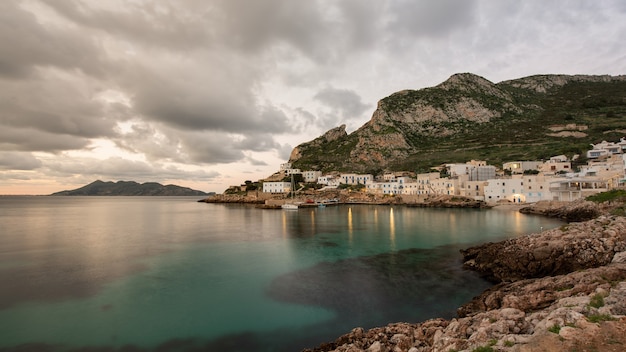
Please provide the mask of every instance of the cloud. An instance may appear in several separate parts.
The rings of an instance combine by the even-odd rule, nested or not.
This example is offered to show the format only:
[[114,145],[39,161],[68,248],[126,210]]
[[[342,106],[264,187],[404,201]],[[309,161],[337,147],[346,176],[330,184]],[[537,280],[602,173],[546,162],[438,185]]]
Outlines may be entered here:
[[88,78],[80,75],[71,77],[61,71],[43,70],[38,70],[37,76],[18,81],[6,80],[0,80],[0,103],[2,107],[2,113],[0,117],[0,125],[17,128],[29,128],[53,134],[68,135],[84,138],[111,136],[113,132],[114,120],[109,117],[112,112],[116,107],[94,99],[98,92],[97,88]]
[[[474,72],[494,82],[542,73],[593,74],[626,74],[626,53],[622,40],[626,35],[626,6],[622,0],[584,1],[443,0],[439,1],[377,0],[273,0],[83,1],[77,0],[55,1],[28,0],[0,2],[0,47],[7,48],[0,57],[0,151],[3,155],[1,177],[58,177],[76,178],[76,172],[113,175],[124,166],[133,171],[128,177],[172,171],[171,176],[185,177],[187,171],[207,167],[223,176],[241,170],[261,174],[275,171],[274,159],[287,160],[293,146],[312,139],[344,122],[350,131],[367,122],[378,100],[399,90],[434,86],[457,72]],[[106,165],[97,165],[98,142],[112,144],[120,159],[107,159]],[[66,155],[93,155],[74,164]],[[30,153],[47,156],[40,166]],[[236,184],[241,180],[223,180],[215,181]]]
[[118,157],[114,157],[105,159],[66,157],[45,162],[44,166],[52,176],[69,178],[84,175],[90,175],[89,179],[97,178],[111,180],[160,181],[170,179],[202,180],[207,181],[219,176],[219,172],[214,171],[194,170],[184,170],[178,167],[170,165],[147,163],[142,161],[130,160]]
[[82,32],[58,26],[45,26],[39,22],[36,16],[20,7],[20,2],[2,1],[0,5],[0,47],[12,49],[4,51],[0,59],[0,77],[12,79],[21,79],[34,74],[38,68],[47,67],[54,67],[66,70],[77,69],[91,75],[102,75],[109,67],[105,60],[101,60],[101,52],[96,42]]
[[389,2],[389,15],[390,19],[387,25],[387,31],[400,38],[411,38],[416,39],[426,37],[435,38],[449,34],[456,31],[465,30],[474,24],[476,19],[477,1],[471,0],[449,0],[427,1],[398,0]]
[[0,150],[15,151],[44,151],[52,153],[56,153],[67,150],[76,150],[88,147],[91,140],[74,136],[55,134],[35,129],[33,127],[21,128],[17,128],[9,126],[3,126],[0,129]]
[[330,128],[335,127],[343,122],[348,120],[361,119],[363,113],[367,111],[370,107],[369,105],[363,103],[361,98],[356,92],[345,89],[339,89],[331,87],[327,87],[318,92],[313,98],[318,101],[329,110],[325,115],[324,128]]
[[0,170],[32,170],[37,169],[42,166],[42,162],[31,154],[30,153],[16,152],[0,152]]

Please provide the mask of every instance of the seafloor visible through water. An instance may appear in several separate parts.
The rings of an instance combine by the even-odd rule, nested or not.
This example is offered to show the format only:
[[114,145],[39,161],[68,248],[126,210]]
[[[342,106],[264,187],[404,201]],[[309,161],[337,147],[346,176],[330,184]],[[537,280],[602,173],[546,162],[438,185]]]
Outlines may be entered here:
[[348,205],[293,211],[263,210],[248,206],[197,203],[193,198],[167,197],[0,197],[0,351],[22,350],[45,351],[138,351],[147,350],[180,351],[296,351],[332,340],[358,326],[367,328],[400,321],[415,322],[436,317],[454,317],[456,308],[490,285],[461,266],[459,249],[479,243],[523,235],[560,225],[560,221],[503,210],[420,209],[397,206]]

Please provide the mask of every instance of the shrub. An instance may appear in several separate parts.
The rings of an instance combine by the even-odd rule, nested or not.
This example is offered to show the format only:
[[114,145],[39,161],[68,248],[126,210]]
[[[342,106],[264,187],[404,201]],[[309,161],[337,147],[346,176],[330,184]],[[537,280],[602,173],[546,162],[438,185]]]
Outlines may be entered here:
[[611,190],[609,191],[600,193],[586,197],[586,200],[592,201],[598,203],[600,203],[608,201],[618,200],[622,200],[626,198],[626,190]]
[[493,348],[490,346],[481,346],[472,350],[472,352],[494,352]]
[[555,323],[552,327],[548,328],[548,331],[553,332],[551,333],[559,334],[561,327],[561,326]]
[[604,321],[611,321],[616,320],[615,318],[610,315],[606,314],[594,314],[587,317],[590,322],[595,323],[601,322]]
[[595,308],[599,308],[604,306],[605,305],[604,300],[604,296],[598,293],[593,296],[590,301],[589,306]]

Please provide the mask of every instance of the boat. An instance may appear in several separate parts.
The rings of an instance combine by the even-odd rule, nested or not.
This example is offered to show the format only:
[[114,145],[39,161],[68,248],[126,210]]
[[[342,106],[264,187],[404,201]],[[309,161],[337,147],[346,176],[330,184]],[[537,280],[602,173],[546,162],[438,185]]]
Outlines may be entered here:
[[286,203],[282,205],[281,208],[285,210],[298,210],[299,208],[300,207],[296,204],[290,203]]
[[298,204],[294,203],[294,198],[295,188],[294,177],[292,173],[291,178],[291,203],[285,203],[280,207],[284,210],[298,210],[299,208]]

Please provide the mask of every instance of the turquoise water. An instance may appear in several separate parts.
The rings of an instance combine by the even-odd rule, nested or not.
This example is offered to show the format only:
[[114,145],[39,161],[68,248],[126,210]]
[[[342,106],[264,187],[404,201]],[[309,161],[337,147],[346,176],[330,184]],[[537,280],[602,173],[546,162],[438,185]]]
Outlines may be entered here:
[[293,211],[263,210],[248,206],[197,203],[195,198],[139,197],[0,197],[0,350],[23,349],[58,351],[98,348],[98,351],[131,349],[135,350],[296,351],[329,341],[357,326],[372,327],[398,321],[418,321],[438,316],[453,317],[457,307],[490,285],[472,273],[462,270],[458,250],[469,245],[513,237],[561,225],[559,221],[502,210],[453,210],[409,208],[400,206],[342,206]]

